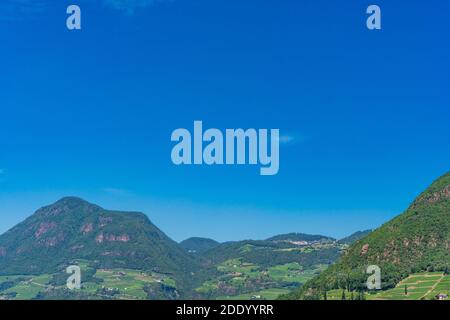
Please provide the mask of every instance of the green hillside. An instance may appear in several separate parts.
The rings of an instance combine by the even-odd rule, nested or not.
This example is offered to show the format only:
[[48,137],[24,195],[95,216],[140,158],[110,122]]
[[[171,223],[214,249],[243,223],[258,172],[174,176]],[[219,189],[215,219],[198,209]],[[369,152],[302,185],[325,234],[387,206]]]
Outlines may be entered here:
[[25,275],[50,274],[61,271],[74,260],[82,259],[90,261],[97,268],[124,268],[158,272],[183,278],[197,268],[196,262],[176,243],[150,222],[146,215],[141,213],[110,211],[77,198],[70,197],[62,199],[54,204],[40,209],[32,216],[0,236],[0,275]]
[[290,233],[286,234],[278,235],[267,239],[267,241],[272,241],[279,242],[283,241],[290,242],[308,242],[308,243],[320,241],[334,241],[335,239],[321,235],[312,235],[300,233]]
[[[303,235],[301,241],[296,238],[281,236],[270,238],[276,240],[249,240],[224,243],[201,254],[199,258],[204,269],[209,272],[209,276],[194,291],[195,297],[213,299],[217,298],[226,299],[242,299],[253,298],[264,299],[276,297],[300,286],[324,270],[339,257],[345,246],[338,243],[333,239],[322,236],[315,236]],[[304,238],[308,238],[309,242],[305,243]]]
[[368,265],[378,265],[382,272],[382,289],[386,290],[394,287],[403,279],[414,273],[421,272],[446,271],[450,264],[450,173],[447,173],[432,184],[427,190],[420,194],[405,212],[350,246],[337,263],[333,265],[319,276],[309,282],[301,289],[287,296],[289,298],[318,298],[324,291],[341,288],[360,291],[365,289],[365,283],[368,276],[365,272]]
[[340,243],[349,245],[363,238],[372,232],[372,230],[366,230],[364,231],[360,231],[356,232],[349,236],[343,238],[338,241]]

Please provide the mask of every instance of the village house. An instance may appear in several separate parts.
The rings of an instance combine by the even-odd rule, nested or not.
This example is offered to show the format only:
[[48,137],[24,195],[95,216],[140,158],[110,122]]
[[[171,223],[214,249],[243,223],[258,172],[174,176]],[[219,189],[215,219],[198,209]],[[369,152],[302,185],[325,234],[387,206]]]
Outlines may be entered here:
[[435,296],[436,300],[444,300],[448,298],[448,295],[442,293],[440,294],[439,294]]

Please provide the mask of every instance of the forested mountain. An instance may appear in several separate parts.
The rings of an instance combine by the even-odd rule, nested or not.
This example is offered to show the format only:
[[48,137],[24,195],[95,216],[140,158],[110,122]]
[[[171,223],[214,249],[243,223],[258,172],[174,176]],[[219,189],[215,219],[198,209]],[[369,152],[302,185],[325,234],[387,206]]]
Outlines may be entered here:
[[57,272],[73,260],[82,259],[94,261],[98,267],[106,268],[123,267],[156,271],[173,274],[187,273],[195,269],[196,265],[195,260],[151,222],[144,213],[112,211],[106,210],[76,197],[66,197],[51,205],[41,208],[33,215],[0,236],[0,274],[33,274]]
[[310,281],[298,291],[291,294],[289,298],[307,298],[316,296],[329,289],[344,288],[352,290],[364,290],[367,278],[366,269],[369,265],[376,265],[381,268],[382,282],[382,289],[388,289],[394,287],[397,283],[412,273],[427,271],[448,271],[450,264],[450,172],[435,181],[428,189],[427,189],[416,198],[405,212],[359,240],[351,246],[336,263],[330,267],[319,276]]
[[220,243],[212,239],[197,237],[192,237],[180,242],[180,246],[184,248],[187,251],[191,253],[202,253],[210,249],[212,249],[220,245]]

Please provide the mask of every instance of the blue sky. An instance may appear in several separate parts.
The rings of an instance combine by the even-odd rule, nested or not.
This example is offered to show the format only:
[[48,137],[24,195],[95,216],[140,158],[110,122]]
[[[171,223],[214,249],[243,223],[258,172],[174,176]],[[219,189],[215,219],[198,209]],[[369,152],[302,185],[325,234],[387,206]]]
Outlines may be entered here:
[[[76,195],[107,208],[143,211],[172,238],[179,240],[192,236],[204,236],[223,241],[250,238],[263,238],[286,232],[318,233],[340,237],[357,230],[376,227],[404,210],[417,194],[435,179],[449,170],[450,156],[450,83],[449,4],[442,1],[375,1],[382,9],[382,31],[369,31],[365,26],[367,1],[184,0],[160,1],[93,0],[51,1],[6,0],[0,4],[0,232],[5,231],[40,207],[68,195]],[[177,128],[192,128],[193,120],[202,120],[206,128],[278,128],[287,141],[280,146],[280,174],[270,177],[259,175],[259,168],[248,166],[240,167],[174,166],[170,159],[170,133]],[[82,31],[68,31],[65,26],[66,7],[78,3],[82,11]]]

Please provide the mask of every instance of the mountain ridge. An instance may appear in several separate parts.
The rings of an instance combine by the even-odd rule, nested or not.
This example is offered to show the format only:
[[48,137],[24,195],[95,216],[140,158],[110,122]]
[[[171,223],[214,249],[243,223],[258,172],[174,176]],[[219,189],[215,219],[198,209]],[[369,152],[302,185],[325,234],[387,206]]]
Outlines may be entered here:
[[177,272],[186,268],[191,270],[195,265],[194,260],[179,247],[177,243],[164,234],[160,229],[155,226],[145,214],[138,212],[127,212],[107,210],[76,197],[65,197],[52,204],[38,209],[35,213],[0,236],[0,269],[2,273],[27,273],[54,271],[61,265],[66,264],[75,259],[89,259],[97,261],[100,266],[111,266],[126,265],[146,270],[155,269],[164,269],[170,272]]
[[220,242],[214,240],[209,238],[197,237],[191,237],[189,238],[184,240],[179,243],[181,247],[182,247],[186,250],[191,253],[202,253],[206,251],[214,248],[220,245]]

